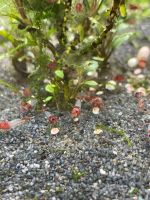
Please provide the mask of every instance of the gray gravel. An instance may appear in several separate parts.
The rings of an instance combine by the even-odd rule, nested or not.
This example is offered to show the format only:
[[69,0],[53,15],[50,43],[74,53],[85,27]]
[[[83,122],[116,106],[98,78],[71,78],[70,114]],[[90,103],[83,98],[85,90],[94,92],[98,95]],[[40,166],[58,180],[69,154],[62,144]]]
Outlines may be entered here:
[[[147,137],[147,125],[145,121],[150,114],[150,96],[145,97],[145,103],[147,111],[139,112],[136,104],[135,97],[124,92],[117,94],[109,94],[103,97],[105,105],[99,115],[93,115],[89,108],[85,106],[82,112],[79,123],[75,124],[72,122],[68,112],[58,113],[55,111],[52,112],[60,115],[61,129],[60,133],[56,137],[49,134],[47,118],[44,113],[32,113],[33,117],[29,122],[6,133],[0,133],[0,199],[5,200],[84,200],[150,200],[150,138]],[[19,98],[11,92],[0,85],[0,116],[2,120],[6,115],[10,120],[20,116],[18,104]],[[132,142],[132,146],[128,145],[121,136],[105,129],[102,134],[96,135],[93,133],[95,126],[101,123],[111,128],[118,130],[123,129]],[[8,80],[12,76],[8,69],[3,66],[9,66],[4,61],[0,64],[1,72],[0,77]],[[10,81],[16,82],[12,77]]]

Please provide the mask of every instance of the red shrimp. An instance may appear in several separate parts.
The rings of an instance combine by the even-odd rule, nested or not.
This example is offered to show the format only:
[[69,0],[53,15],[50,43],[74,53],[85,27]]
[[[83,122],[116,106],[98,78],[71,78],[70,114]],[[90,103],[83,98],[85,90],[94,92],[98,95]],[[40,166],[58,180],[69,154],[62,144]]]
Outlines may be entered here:
[[26,119],[15,119],[11,121],[0,121],[0,130],[9,130],[16,127],[17,126],[18,126],[26,122],[28,120]]

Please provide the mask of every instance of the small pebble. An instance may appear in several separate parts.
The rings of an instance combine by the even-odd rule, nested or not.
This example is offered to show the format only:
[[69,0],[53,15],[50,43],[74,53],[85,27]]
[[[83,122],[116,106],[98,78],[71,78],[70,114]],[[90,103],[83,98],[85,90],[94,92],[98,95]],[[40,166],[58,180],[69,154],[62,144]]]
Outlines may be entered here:
[[101,95],[105,92],[102,91],[97,91],[96,95]]
[[91,92],[95,92],[96,90],[96,88],[90,87],[89,88],[90,93]]
[[28,168],[26,167],[25,166],[22,170],[22,173],[24,173],[28,172]]
[[107,175],[106,171],[101,168],[100,167],[100,171],[99,169],[101,175]]
[[95,107],[92,109],[92,113],[96,115],[99,114],[100,108],[99,107]]
[[128,66],[131,68],[133,68],[137,66],[138,65],[138,61],[137,58],[133,57],[134,58],[130,58],[128,61]]
[[80,118],[77,117],[73,118],[74,123],[75,122],[78,122],[80,120],[78,119]]
[[141,74],[142,70],[140,68],[136,68],[134,71],[134,74],[137,75]]
[[40,168],[40,165],[35,163],[33,164],[31,164],[30,167],[33,168]]
[[148,46],[144,46],[140,48],[137,54],[137,58],[139,62],[141,60],[148,61],[148,59],[150,55],[150,48]]
[[143,74],[139,74],[138,76],[137,74],[137,78],[141,79],[145,79],[145,76]]
[[57,135],[58,134],[60,130],[57,128],[52,128],[51,131],[51,135]]

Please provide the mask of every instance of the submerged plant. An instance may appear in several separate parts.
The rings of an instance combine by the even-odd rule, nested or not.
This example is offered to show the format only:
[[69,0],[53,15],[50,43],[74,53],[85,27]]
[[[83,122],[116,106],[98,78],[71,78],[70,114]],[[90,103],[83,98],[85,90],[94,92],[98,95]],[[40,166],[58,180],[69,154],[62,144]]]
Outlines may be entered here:
[[71,174],[73,181],[78,182],[81,178],[82,177],[86,174],[85,173],[78,170],[77,168],[73,167],[71,171]]
[[[7,4],[0,2],[1,7],[0,12],[1,15],[9,17],[9,24],[11,24],[11,29],[0,31],[0,35],[12,43],[12,47],[5,56],[12,56],[12,63],[19,72],[28,76],[30,85],[30,90],[32,93],[32,98],[37,99],[37,104],[50,104],[57,107],[59,109],[66,109],[72,107],[77,96],[81,91],[85,91],[90,87],[98,87],[99,77],[106,66],[109,58],[113,50],[119,45],[130,37],[133,33],[121,33],[116,28],[121,21],[126,15],[125,0],[109,0],[105,1],[101,0],[68,0],[64,1],[60,0],[31,0],[8,0]],[[92,76],[97,73],[99,75]]]
[[124,130],[118,130],[115,128],[109,127],[103,124],[97,124],[96,127],[96,129],[98,129],[110,132],[118,135],[122,137],[125,142],[130,146],[134,145],[133,144],[129,137],[127,135]]

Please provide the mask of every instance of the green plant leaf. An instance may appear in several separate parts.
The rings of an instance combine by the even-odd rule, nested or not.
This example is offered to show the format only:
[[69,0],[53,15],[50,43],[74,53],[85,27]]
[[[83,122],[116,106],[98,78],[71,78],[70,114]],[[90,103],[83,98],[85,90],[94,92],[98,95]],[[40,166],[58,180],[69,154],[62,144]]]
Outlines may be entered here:
[[25,44],[26,40],[25,42],[20,44],[16,47],[14,47],[9,50],[8,51],[1,54],[0,55],[0,60],[1,60],[10,56],[13,56],[15,53],[16,52],[20,49],[25,48],[23,47],[27,46],[26,42]]
[[64,74],[63,70],[56,70],[55,73],[55,75],[59,78],[63,79],[64,78]]
[[86,61],[84,67],[85,65],[85,70],[90,71],[95,71],[98,67],[98,61],[94,60],[89,60],[91,61]]
[[93,57],[92,59],[96,61],[103,62],[104,60],[104,58],[100,57]]
[[18,93],[19,91],[19,89],[15,86],[14,85],[9,83],[5,81],[0,79],[0,85],[2,85],[7,88],[13,91],[14,92]]
[[84,84],[90,86],[97,86],[99,84],[97,82],[92,80],[87,80],[89,81],[85,81]]
[[45,90],[48,92],[53,94],[55,91],[55,87],[57,87],[53,84],[49,84],[45,86]]
[[118,47],[130,39],[134,34],[133,32],[129,32],[121,34],[115,36],[112,42],[112,47],[114,48]]
[[18,12],[14,3],[12,0],[8,0],[6,1],[0,0],[0,13],[5,13],[6,14],[12,12],[13,13],[17,13]]
[[119,135],[124,138],[122,139],[126,142],[127,142],[128,145],[131,146],[133,145],[132,141],[130,139],[126,134],[125,131],[121,129],[122,130],[118,130],[115,128],[110,127],[103,124],[97,124],[96,127],[106,131],[111,132],[115,134]]
[[121,17],[125,18],[127,14],[126,12],[126,8],[125,3],[121,4],[120,4],[119,8]]
[[15,40],[14,37],[5,30],[0,30],[0,36],[1,36],[5,39],[13,43],[14,43]]
[[82,24],[79,24],[77,28],[78,32],[80,36],[80,41],[83,41],[84,37],[84,29]]
[[52,96],[48,96],[47,98],[42,101],[46,103],[49,102],[53,97]]
[[89,11],[90,7],[88,0],[83,0],[83,3],[87,11],[88,9]]

